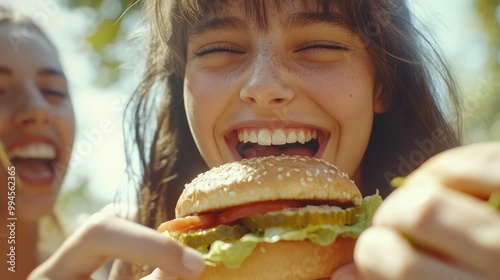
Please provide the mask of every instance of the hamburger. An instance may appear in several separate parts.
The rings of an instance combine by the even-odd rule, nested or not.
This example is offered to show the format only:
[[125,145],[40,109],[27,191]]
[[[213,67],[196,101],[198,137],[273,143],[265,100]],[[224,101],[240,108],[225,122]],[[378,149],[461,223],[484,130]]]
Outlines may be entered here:
[[363,198],[355,183],[335,166],[323,160],[308,157],[286,156],[273,156],[247,159],[222,165],[197,176],[193,181],[185,186],[176,206],[176,219],[165,222],[158,227],[159,231],[190,247],[195,248],[203,254],[207,267],[199,279],[314,279],[329,278],[337,267],[352,261],[355,240],[368,225],[376,209],[381,202],[381,198],[378,194]]

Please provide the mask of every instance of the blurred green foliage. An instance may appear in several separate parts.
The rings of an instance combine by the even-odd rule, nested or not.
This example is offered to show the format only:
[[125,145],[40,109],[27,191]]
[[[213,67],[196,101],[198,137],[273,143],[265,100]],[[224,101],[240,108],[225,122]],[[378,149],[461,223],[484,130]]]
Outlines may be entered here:
[[[479,97],[478,108],[478,112],[480,112],[482,120],[475,120],[476,124],[484,126],[486,123],[488,139],[493,140],[500,140],[500,0],[475,0],[475,5],[479,21],[485,32],[488,36],[489,41],[488,46],[488,54],[489,58],[486,67],[484,77],[478,81],[477,91],[475,94]],[[483,124],[476,123],[483,122]]]
[[115,51],[119,44],[127,41],[130,34],[136,26],[131,21],[137,21],[141,5],[140,0],[64,0],[66,5],[72,10],[79,9],[83,10],[92,17],[92,22],[87,33],[86,40],[98,57],[96,68],[98,72],[96,76],[96,83],[101,86],[109,86],[119,81],[121,75],[120,66],[127,61],[127,57],[123,56],[124,51]]
[[80,178],[82,179],[71,188],[67,189],[60,193],[56,206],[55,211],[57,215],[68,229],[72,230],[79,226],[83,219],[78,219],[79,215],[90,215],[100,211],[104,205],[110,202],[100,197],[89,192],[89,178]]

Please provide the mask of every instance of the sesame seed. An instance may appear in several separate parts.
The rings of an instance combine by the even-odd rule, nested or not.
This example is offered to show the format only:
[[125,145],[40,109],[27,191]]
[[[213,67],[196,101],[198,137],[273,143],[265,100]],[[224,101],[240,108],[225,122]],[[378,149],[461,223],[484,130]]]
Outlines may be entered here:
[[312,177],[308,177],[307,180],[307,181],[312,182],[314,179]]
[[236,192],[232,191],[230,191],[229,194],[229,196],[234,197],[238,196],[237,195]]
[[281,172],[285,169],[283,167],[279,167],[277,170],[279,172]]
[[305,178],[300,178],[300,184],[303,186],[307,186],[307,182],[306,182]]
[[288,170],[286,173],[286,177],[290,177],[291,175],[291,174]]
[[313,174],[308,170],[305,171],[305,172],[308,177],[311,177]]
[[280,181],[284,179],[283,175],[282,174],[278,174],[277,177],[279,181],[280,179]]
[[333,179],[329,177],[327,179],[328,182],[333,182]]
[[294,168],[293,171],[296,172],[300,172],[300,169],[298,168]]

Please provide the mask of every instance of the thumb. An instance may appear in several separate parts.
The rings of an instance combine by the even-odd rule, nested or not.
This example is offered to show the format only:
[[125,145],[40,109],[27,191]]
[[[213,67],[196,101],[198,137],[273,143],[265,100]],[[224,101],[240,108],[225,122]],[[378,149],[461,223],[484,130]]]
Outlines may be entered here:
[[351,263],[346,265],[342,266],[335,270],[334,274],[331,276],[331,280],[357,280],[361,279],[354,263]]

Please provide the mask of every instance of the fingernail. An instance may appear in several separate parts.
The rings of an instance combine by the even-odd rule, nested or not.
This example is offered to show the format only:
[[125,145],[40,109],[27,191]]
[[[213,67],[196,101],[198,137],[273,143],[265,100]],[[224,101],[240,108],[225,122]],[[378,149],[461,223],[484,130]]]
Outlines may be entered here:
[[182,260],[185,267],[192,272],[196,274],[198,274],[202,272],[205,266],[204,260],[203,259],[200,253],[194,249],[190,248],[185,248],[182,256]]

